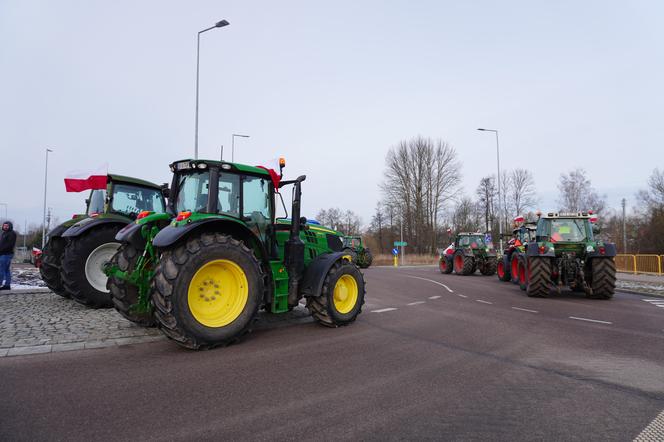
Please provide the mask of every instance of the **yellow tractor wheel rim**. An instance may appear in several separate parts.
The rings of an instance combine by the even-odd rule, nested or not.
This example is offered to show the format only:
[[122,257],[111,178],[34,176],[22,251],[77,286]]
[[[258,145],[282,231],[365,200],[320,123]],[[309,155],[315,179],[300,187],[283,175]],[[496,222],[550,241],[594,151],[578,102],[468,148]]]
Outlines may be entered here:
[[232,261],[221,259],[209,262],[202,266],[194,275],[189,285],[188,294],[188,304],[193,317],[201,324],[208,327],[222,327],[232,323],[239,317],[248,301],[248,283],[246,275],[242,268]]
[[357,281],[350,275],[344,273],[337,281],[334,288],[333,299],[334,297],[334,306],[337,311],[342,314],[345,314],[351,311],[355,306],[357,302],[359,293]]

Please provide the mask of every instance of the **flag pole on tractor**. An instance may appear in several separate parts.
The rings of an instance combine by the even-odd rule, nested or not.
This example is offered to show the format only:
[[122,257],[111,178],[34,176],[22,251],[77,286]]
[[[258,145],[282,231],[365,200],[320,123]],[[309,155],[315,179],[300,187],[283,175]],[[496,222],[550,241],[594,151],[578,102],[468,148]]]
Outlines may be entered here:
[[45,245],[46,223],[46,208],[47,188],[47,184],[48,162],[48,153],[54,150],[47,148],[45,153],[46,157],[45,164],[45,168],[44,191],[43,211],[42,234],[42,244],[41,246],[43,251]]

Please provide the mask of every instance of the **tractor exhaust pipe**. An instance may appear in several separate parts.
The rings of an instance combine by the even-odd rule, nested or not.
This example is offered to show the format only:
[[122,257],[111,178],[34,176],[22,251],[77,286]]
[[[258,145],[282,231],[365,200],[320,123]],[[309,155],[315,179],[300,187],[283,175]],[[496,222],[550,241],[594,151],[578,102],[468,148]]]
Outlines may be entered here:
[[285,245],[284,256],[284,264],[289,275],[288,294],[288,300],[289,306],[295,305],[298,301],[299,289],[299,283],[303,277],[304,267],[304,243],[300,238],[301,193],[301,184],[306,178],[305,174],[297,178],[294,183],[291,218],[291,226],[289,239]]

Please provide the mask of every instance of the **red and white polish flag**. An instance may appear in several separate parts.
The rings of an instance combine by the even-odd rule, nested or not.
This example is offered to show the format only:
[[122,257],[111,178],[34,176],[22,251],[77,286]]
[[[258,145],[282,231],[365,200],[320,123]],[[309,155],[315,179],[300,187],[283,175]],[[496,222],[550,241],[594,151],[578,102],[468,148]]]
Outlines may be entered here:
[[[280,171],[280,164],[282,160],[281,158],[273,158],[261,165],[255,167],[261,168],[265,170],[269,173],[275,189],[278,189],[281,178]],[[285,159],[284,164],[285,166]]]
[[108,163],[106,163],[92,171],[74,171],[68,172],[66,177],[64,180],[67,193],[68,192],[79,192],[87,190],[102,189],[106,189],[107,183]]

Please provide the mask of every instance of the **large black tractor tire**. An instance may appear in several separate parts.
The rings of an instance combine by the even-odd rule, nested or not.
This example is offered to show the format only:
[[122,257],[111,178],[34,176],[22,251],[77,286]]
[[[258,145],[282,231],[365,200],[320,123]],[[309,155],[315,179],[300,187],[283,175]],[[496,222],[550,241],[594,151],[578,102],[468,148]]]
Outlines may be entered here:
[[108,263],[121,245],[115,241],[115,236],[122,226],[112,226],[100,225],[77,237],[70,238],[65,247],[62,260],[61,275],[64,288],[77,302],[92,308],[109,308],[113,306],[110,293],[106,287],[107,283],[107,278],[103,271],[104,266]]
[[320,296],[307,298],[306,305],[312,316],[319,324],[329,327],[345,326],[353,322],[361,312],[365,296],[365,283],[362,273],[352,262],[343,259],[336,262],[328,272],[325,278]]
[[527,260],[527,285],[526,292],[529,297],[545,297],[549,295],[552,285],[551,274],[552,276],[552,262],[550,258],[536,257],[529,257]]
[[357,264],[358,256],[357,252],[354,249],[350,248],[344,248],[342,251],[343,253],[351,256],[351,258],[352,262]]
[[497,262],[497,267],[496,269],[497,275],[500,281],[506,282],[511,280],[511,277],[510,268],[504,264],[506,260],[501,257]]
[[474,271],[475,265],[474,258],[465,255],[461,252],[454,254],[453,265],[455,274],[460,275],[471,275]]
[[485,259],[484,265],[480,267],[481,274],[486,276],[490,276],[495,274],[497,269],[497,261],[495,257],[490,257]]
[[42,258],[42,262],[39,270],[42,279],[50,290],[56,294],[66,298],[71,298],[71,296],[64,288],[61,277],[61,267],[63,254],[66,243],[64,238],[58,236],[56,237],[50,237],[43,251]]
[[519,253],[513,252],[510,258],[510,276],[512,284],[520,284],[519,276],[519,266],[521,261]]
[[228,345],[237,341],[250,331],[264,297],[265,276],[255,255],[244,243],[226,235],[205,232],[199,235],[190,237],[187,241],[162,252],[152,283],[152,300],[155,317],[162,332],[181,346],[192,349],[204,349]]
[[453,267],[452,260],[448,260],[447,255],[446,257],[445,255],[440,257],[439,262],[439,268],[441,273],[445,274],[449,274],[453,271]]
[[372,263],[373,259],[373,257],[369,249],[365,249],[358,253],[357,254],[357,266],[363,269],[369,268]]
[[[144,327],[154,327],[156,323],[152,312],[136,312],[131,309],[139,301],[139,292],[138,287],[124,280],[111,275],[108,279],[107,287],[110,291],[114,307],[123,317],[132,322]],[[129,274],[134,270],[137,262],[143,251],[137,249],[130,243],[127,242],[122,244],[120,248],[111,260],[111,265]]]
[[591,260],[592,277],[591,292],[586,295],[588,298],[597,299],[610,299],[614,296],[616,281],[616,266],[613,258],[596,258]]

